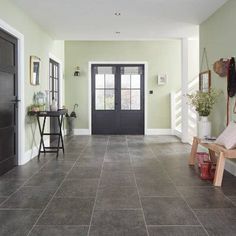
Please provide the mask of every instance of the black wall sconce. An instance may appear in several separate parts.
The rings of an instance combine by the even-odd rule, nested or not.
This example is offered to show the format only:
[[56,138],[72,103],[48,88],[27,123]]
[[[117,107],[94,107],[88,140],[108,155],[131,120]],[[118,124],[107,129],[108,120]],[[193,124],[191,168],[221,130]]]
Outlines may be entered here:
[[74,71],[74,76],[80,76],[80,68],[81,67],[77,66],[75,72]]

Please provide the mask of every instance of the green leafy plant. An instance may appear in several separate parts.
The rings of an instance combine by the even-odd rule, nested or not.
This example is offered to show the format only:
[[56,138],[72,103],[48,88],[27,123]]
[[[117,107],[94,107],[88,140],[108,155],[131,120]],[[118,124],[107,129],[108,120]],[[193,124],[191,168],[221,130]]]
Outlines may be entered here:
[[222,92],[223,91],[212,89],[208,92],[204,92],[198,91],[192,94],[187,94],[188,99],[190,102],[190,103],[195,109],[199,114],[199,116],[209,116],[214,104],[216,103],[217,99]]

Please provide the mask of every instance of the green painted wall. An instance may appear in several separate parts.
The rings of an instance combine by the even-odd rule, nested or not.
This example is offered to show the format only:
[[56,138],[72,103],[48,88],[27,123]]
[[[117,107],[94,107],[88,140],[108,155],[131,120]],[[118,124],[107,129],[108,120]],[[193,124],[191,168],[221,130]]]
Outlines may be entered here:
[[[25,87],[25,103],[26,107],[32,103],[32,99],[34,92],[43,91],[47,90],[49,85],[48,80],[49,56],[49,52],[53,54],[58,58],[64,63],[64,41],[56,41],[51,38],[49,34],[42,29],[26,14],[9,0],[0,0],[0,19],[4,21],[11,26],[24,35],[25,43],[24,48],[25,46],[25,68],[24,66],[25,74],[25,79],[24,83]],[[39,86],[31,86],[29,76],[29,63],[31,54],[40,57],[42,62],[41,79],[40,77],[41,82]],[[25,149],[26,151],[30,149],[38,143],[38,129],[35,123],[28,123],[27,115],[26,117],[25,127],[26,133],[26,140]],[[36,129],[35,139],[35,143],[33,138]]]
[[[200,25],[200,49],[201,55],[205,46],[208,56],[210,69],[212,70],[212,87],[215,88],[224,90],[224,95],[219,100],[212,113],[211,118],[213,125],[213,134],[217,135],[225,128],[226,124],[226,110],[227,82],[226,78],[222,78],[217,75],[213,70],[213,63],[221,58],[228,58],[232,56],[236,56],[236,33],[235,26],[236,0],[230,0],[221,8],[216,12],[208,19]],[[231,112],[234,103],[235,97],[231,101]],[[231,119],[234,119],[233,115],[231,115]]]
[[[76,128],[89,129],[88,119],[88,61],[95,61],[144,61],[148,62],[148,75],[147,82],[148,90],[153,90],[155,94],[151,95],[148,94],[148,111],[147,128],[151,129],[160,128],[170,128],[170,92],[180,90],[181,82],[181,40],[162,40],[158,41],[65,41],[65,81],[66,103],[67,107],[71,109],[74,103],[79,103],[79,117],[77,120]],[[164,86],[157,86],[157,75],[161,73],[167,73],[168,77],[168,84]],[[81,77],[74,77],[73,74],[76,66],[80,66],[81,70]]]

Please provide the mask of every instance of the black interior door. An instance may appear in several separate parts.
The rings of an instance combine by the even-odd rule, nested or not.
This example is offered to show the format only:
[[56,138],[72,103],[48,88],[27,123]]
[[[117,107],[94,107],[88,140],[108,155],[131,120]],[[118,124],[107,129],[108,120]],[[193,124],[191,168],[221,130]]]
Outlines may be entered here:
[[[50,92],[49,90],[50,98],[50,105],[52,102],[52,100],[56,100],[59,109],[59,83],[60,73],[59,75],[60,69],[60,64],[55,61],[51,59],[49,61],[49,80]],[[57,118],[53,117],[51,117],[50,120],[50,133],[59,133],[59,126]],[[51,135],[50,138],[50,144],[52,145],[54,141],[58,141],[58,136],[54,135]]]
[[17,39],[0,29],[0,175],[8,171],[17,165],[17,107],[17,86],[18,82],[17,67]]
[[144,134],[144,65],[93,65],[92,68],[92,134]]

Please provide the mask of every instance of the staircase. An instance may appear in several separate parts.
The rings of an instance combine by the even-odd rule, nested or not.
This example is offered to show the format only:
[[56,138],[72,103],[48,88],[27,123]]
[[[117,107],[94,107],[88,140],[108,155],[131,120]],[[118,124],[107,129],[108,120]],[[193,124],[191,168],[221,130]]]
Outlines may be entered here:
[[[170,93],[171,109],[171,127],[173,134],[179,137],[180,138],[182,138],[182,99],[185,94],[183,95],[181,90],[178,91]],[[189,143],[193,143],[192,142],[193,137],[197,135],[197,122],[198,116],[196,112],[192,107],[187,104],[185,105],[188,106],[188,113],[186,114],[188,117],[188,135],[187,133]],[[190,94],[193,93],[198,90],[198,84],[199,80],[197,75],[188,85],[188,92],[186,93]]]

